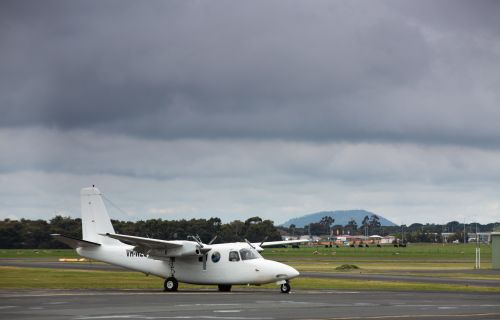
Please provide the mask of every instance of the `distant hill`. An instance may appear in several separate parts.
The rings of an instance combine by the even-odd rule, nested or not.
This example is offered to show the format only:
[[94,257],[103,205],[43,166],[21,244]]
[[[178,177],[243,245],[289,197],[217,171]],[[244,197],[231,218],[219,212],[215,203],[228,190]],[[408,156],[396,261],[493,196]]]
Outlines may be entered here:
[[[351,218],[355,220],[359,226],[360,226],[365,216],[371,217],[374,213],[364,210],[341,210],[337,211],[325,211],[309,214],[301,217],[290,219],[281,225],[288,228],[291,224],[295,224],[295,226],[301,228],[311,223],[315,223],[320,221],[322,217],[326,216],[330,216],[335,219],[334,225],[346,225]],[[380,215],[377,214],[380,220],[379,220],[382,226],[396,226],[396,224],[391,221],[386,219]]]

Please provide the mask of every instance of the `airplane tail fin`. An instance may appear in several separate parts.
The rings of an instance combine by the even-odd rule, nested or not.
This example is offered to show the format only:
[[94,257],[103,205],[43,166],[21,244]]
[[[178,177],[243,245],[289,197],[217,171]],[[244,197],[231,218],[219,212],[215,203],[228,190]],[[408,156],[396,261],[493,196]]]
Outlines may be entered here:
[[103,201],[101,192],[95,187],[82,188],[80,194],[81,199],[82,235],[83,240],[95,243],[102,244],[113,245],[122,244],[121,242],[102,235],[108,233],[115,233],[115,232]]

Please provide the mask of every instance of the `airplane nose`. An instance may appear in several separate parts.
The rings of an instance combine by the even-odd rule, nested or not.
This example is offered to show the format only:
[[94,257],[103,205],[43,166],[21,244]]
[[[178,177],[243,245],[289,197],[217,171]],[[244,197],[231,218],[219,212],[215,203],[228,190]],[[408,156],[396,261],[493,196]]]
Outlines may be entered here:
[[290,268],[289,266],[290,270],[288,273],[290,276],[290,278],[294,278],[299,276],[300,274],[295,268],[291,267]]
[[279,263],[279,269],[275,270],[277,271],[277,274],[274,276],[278,279],[291,279],[299,276],[300,273],[297,270],[290,266],[283,264]]

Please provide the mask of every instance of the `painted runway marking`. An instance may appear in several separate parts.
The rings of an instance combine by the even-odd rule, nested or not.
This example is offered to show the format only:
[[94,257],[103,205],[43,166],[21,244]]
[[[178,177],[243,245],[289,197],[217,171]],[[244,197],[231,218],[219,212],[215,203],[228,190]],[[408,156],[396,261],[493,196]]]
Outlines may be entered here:
[[15,308],[18,306],[0,306],[0,309],[4,309]]
[[238,306],[242,304],[236,303],[230,303],[206,304],[196,303],[198,304],[181,304],[175,305],[173,306],[180,307],[186,307],[201,306],[205,307],[218,306]]
[[45,303],[48,305],[54,305],[67,304],[68,302],[61,301],[57,301],[55,302],[51,302]]
[[145,319],[145,316],[139,315],[108,315],[104,316],[87,316],[74,318],[77,319],[120,319],[131,319],[136,318]]
[[294,305],[298,304],[307,305],[326,305],[325,303],[315,302],[305,302],[301,301],[285,300],[270,301],[268,300],[258,300],[254,302],[260,304],[290,304]]
[[242,311],[240,310],[215,310],[212,312],[221,313],[238,313]]
[[344,317],[338,317],[326,318],[329,320],[347,320],[370,319],[403,319],[432,318],[462,318],[475,317],[496,316],[500,316],[500,313],[473,313],[471,314],[434,314],[412,315],[392,315],[370,316],[366,316]]
[[190,315],[184,316],[157,316],[135,315],[110,315],[106,316],[98,316],[78,317],[73,319],[78,320],[87,320],[110,319],[145,319],[149,320],[164,319],[213,319],[234,320],[272,320],[275,318],[267,317],[252,317],[230,316],[202,316],[198,315],[188,316]]
[[[28,294],[21,294],[23,293],[15,294],[4,294],[0,295],[0,297],[5,298],[31,297],[38,297],[75,296],[113,296],[144,295],[169,295],[162,291],[157,292],[74,292],[50,293]],[[199,292],[176,292],[176,295],[207,295],[220,294],[213,291],[209,291],[205,292],[201,291]],[[257,292],[231,292],[227,294],[233,295],[237,295],[252,294]]]
[[416,304],[418,305],[412,304],[395,304],[391,306],[398,307],[435,307],[435,305],[429,304]]

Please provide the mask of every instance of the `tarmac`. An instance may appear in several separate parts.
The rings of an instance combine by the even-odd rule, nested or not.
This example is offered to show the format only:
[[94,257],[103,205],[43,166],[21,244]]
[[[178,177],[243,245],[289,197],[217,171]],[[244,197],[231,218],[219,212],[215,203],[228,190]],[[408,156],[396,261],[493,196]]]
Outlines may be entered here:
[[[156,290],[49,290],[45,289],[25,290],[0,290],[0,319],[62,319],[81,320],[104,319],[233,319],[237,320],[256,319],[406,319],[500,319],[500,293],[432,292],[390,292],[330,290],[294,290],[292,282],[292,292],[288,294],[281,294],[277,286],[275,290],[255,287],[234,290],[229,293],[222,293],[215,290],[184,290],[174,293],[164,293],[160,289]],[[456,279],[409,275],[338,273],[317,273],[303,272],[301,276],[308,277],[356,279],[461,284],[500,287],[500,280]],[[69,263],[27,258],[29,259],[0,259],[0,266],[126,271],[125,269],[102,263],[89,262]],[[499,270],[483,270],[495,274]]]
[[251,288],[225,293],[212,290],[181,291],[174,293],[167,293],[151,290],[0,290],[0,319],[55,319],[83,320],[102,319],[225,319],[248,320],[267,319],[465,319],[500,319],[500,294],[413,292],[334,291],[330,290],[294,290],[289,294],[282,294],[277,290]]
[[[463,279],[440,277],[434,277],[417,275],[393,274],[344,273],[330,273],[308,272],[301,272],[301,277],[322,278],[355,279],[364,280],[387,281],[397,281],[421,283],[448,284],[495,287],[500,287],[500,280],[490,279]],[[24,267],[39,268],[72,269],[95,270],[130,271],[119,267],[98,262],[61,262],[50,260],[45,260],[33,258],[21,259],[5,259],[0,259],[0,266]],[[477,274],[500,274],[500,270],[472,270]]]

